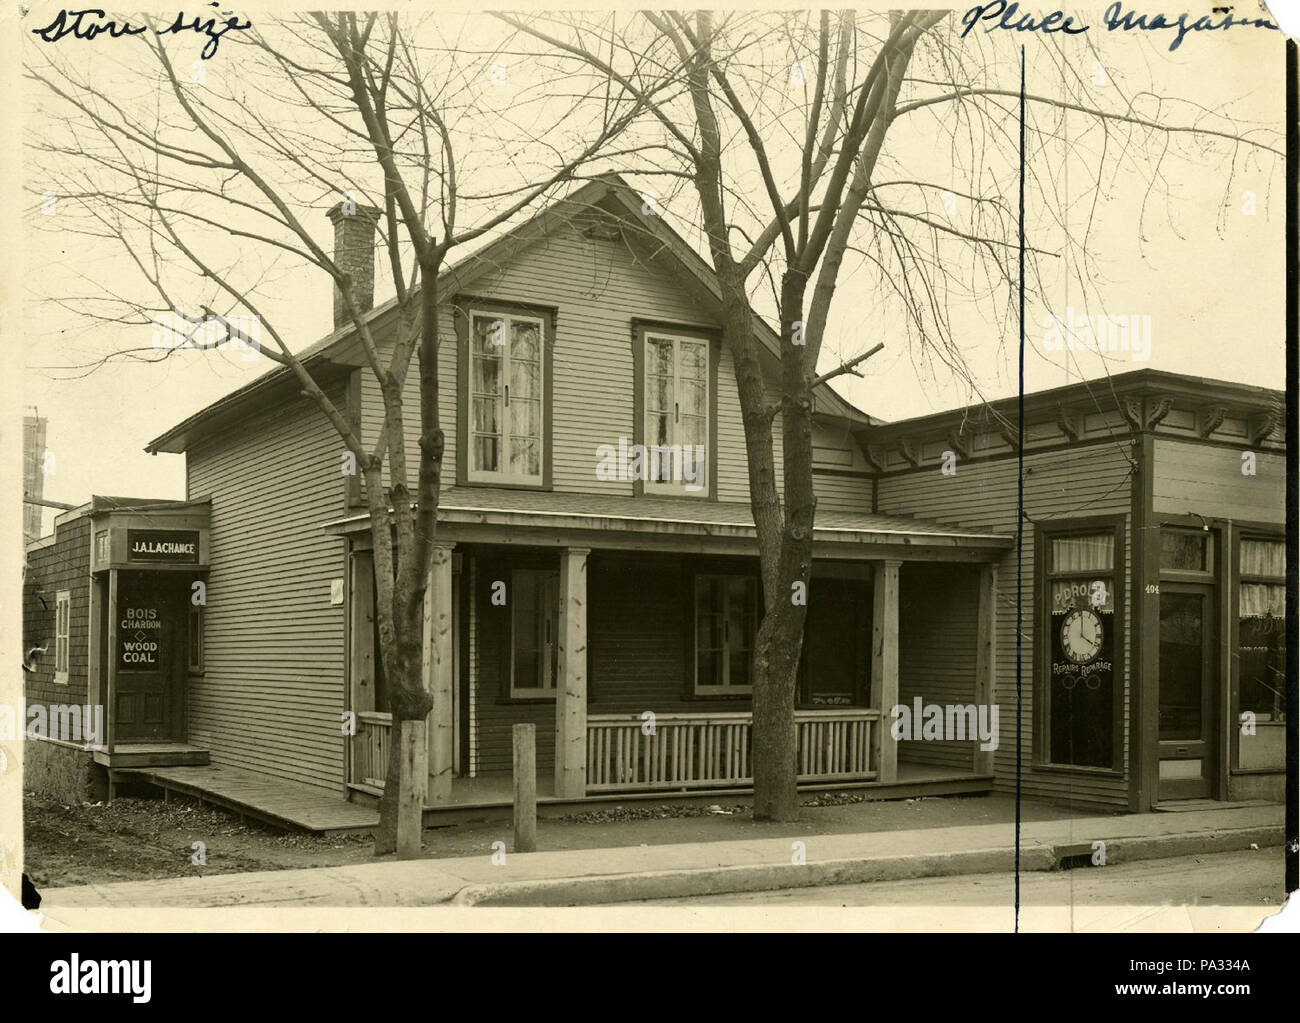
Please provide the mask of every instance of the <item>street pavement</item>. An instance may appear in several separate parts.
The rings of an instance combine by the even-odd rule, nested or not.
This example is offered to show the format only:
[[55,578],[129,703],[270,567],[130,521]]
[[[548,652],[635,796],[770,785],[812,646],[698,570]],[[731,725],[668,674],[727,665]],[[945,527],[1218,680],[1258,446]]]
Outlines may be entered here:
[[[1166,858],[1052,872],[1022,873],[1020,893],[1021,906],[1145,905],[1252,906],[1268,912],[1283,903],[1282,847],[1271,847],[1254,850]],[[704,896],[646,901],[636,905],[727,906],[835,906],[839,907],[957,905],[1011,908],[1014,904],[1014,880],[1011,874],[983,874]]]
[[[589,906],[640,900],[856,884],[1010,872],[1016,863],[1014,833],[1006,823],[857,834],[594,849],[400,861],[387,860],[358,865],[155,880],[45,890],[42,911],[74,925],[78,908],[119,911],[155,907],[261,907]],[[1032,822],[1023,825],[1018,861],[1023,872],[1056,870],[1063,861],[1083,865],[1104,857],[1108,870],[1127,862],[1278,846],[1282,841],[1282,806],[1263,804],[1192,812],[1121,815]]]

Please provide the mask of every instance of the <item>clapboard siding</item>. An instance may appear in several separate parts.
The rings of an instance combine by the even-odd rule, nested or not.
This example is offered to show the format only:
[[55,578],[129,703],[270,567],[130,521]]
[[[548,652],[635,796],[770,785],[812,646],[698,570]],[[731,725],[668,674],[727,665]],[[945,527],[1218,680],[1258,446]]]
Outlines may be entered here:
[[[211,497],[211,558],[205,614],[205,674],[189,678],[188,741],[210,748],[212,762],[337,790],[344,778],[341,715],[345,705],[344,607],[331,605],[331,581],[346,574],[341,541],[322,532],[322,524],[342,511],[343,494],[337,434],[313,404],[300,400],[191,447],[187,460],[187,493],[190,498]],[[329,395],[341,404],[341,390]]]
[[752,708],[748,696],[725,698],[697,698],[691,695],[694,674],[693,663],[694,571],[757,573],[757,559],[734,559],[725,564],[693,565],[690,557],[673,555],[629,555],[613,552],[595,552],[589,560],[589,617],[588,640],[591,648],[590,713],[681,713],[746,712]]
[[869,477],[851,477],[814,472],[814,489],[817,499],[817,510],[865,514],[872,510],[871,481]]
[[[536,762],[539,773],[546,774],[553,769],[555,737],[555,705],[553,700],[513,701],[509,699],[510,643],[510,572],[514,566],[525,564],[518,559],[487,556],[476,559],[475,591],[471,596],[476,616],[474,669],[471,683],[473,688],[475,743],[473,770],[475,774],[506,772],[512,769],[512,726],[517,723],[533,723],[536,731]],[[507,602],[504,606],[491,603],[493,581],[505,581]]]
[[[633,555],[596,551],[588,557],[589,713],[676,713],[750,710],[749,699],[694,699],[687,695],[689,663],[688,642],[691,610],[689,560],[677,555]],[[475,710],[475,773],[510,770],[512,724],[532,721],[538,728],[538,770],[549,770],[554,760],[554,703],[508,700],[509,611],[489,601],[492,580],[508,580],[512,565],[539,565],[539,561],[481,554],[475,557],[475,632],[472,638],[472,687]]]
[[[1024,507],[1032,522],[1111,514],[1124,515],[1126,544],[1122,566],[1125,579],[1131,578],[1129,558],[1132,537],[1129,447],[1120,442],[1025,454]],[[879,481],[879,512],[915,515],[956,525],[987,528],[1013,535],[1017,527],[1017,459],[959,462],[955,476],[943,477],[938,465],[921,471],[883,474]],[[1034,604],[1034,531],[1027,522],[1023,548],[1023,698],[1021,720],[1024,753],[1023,792],[1028,797],[1057,798],[1108,805],[1127,805],[1127,782],[1123,778],[1048,771],[1032,766],[1036,610]],[[997,788],[1010,790],[1015,785],[1017,556],[1013,547],[998,565],[996,698],[1000,708],[1001,743],[994,756]],[[1124,663],[1122,699],[1128,702],[1131,586],[1124,586]],[[1128,715],[1120,738],[1127,764]]]
[[[553,490],[631,495],[633,485],[628,481],[596,479],[597,447],[634,439],[634,370],[632,352],[633,317],[716,327],[714,320],[668,275],[644,262],[623,242],[588,238],[567,227],[531,245],[505,264],[474,280],[466,291],[479,298],[558,307],[553,374],[552,438]],[[717,430],[718,499],[730,501],[748,501],[748,484],[743,429],[732,360],[724,344],[718,365]],[[440,312],[439,413],[447,439],[443,478],[455,480],[456,438],[456,338],[449,294]],[[382,424],[382,400],[371,372],[360,374],[363,435],[373,439]],[[406,381],[407,447],[413,472],[418,448],[418,376],[413,370]],[[778,423],[774,433],[774,452],[779,472],[781,450]],[[843,430],[828,432],[828,444],[844,444]],[[767,397],[774,402],[778,393],[774,382]]]
[[[752,708],[748,696],[733,698],[697,698],[691,695],[692,663],[693,575],[695,571],[757,571],[755,558],[703,563],[689,556],[596,551],[588,557],[588,709],[591,714],[692,713],[747,712]],[[538,770],[551,770],[554,746],[554,703],[509,700],[505,673],[509,670],[509,608],[492,605],[490,598],[492,580],[508,580],[511,566],[555,564],[553,555],[509,557],[491,553],[472,554],[471,580],[475,590],[471,636],[472,762],[475,773],[510,770],[512,724],[532,721],[538,729]],[[864,612],[860,624],[863,650],[869,633],[869,612]]]
[[1246,443],[1240,448],[1161,438],[1155,438],[1154,445],[1153,499],[1155,512],[1182,514],[1194,512],[1209,518],[1281,523],[1285,521],[1285,455],[1279,452],[1255,451],[1255,476],[1243,475],[1243,452],[1248,449]]
[[[970,566],[913,564],[905,563],[900,570],[899,627],[899,703],[910,708],[918,696],[924,704],[969,705],[975,702],[975,671],[978,624],[978,570]],[[946,740],[904,740],[899,747],[899,761],[933,764],[960,770],[971,770],[975,743],[969,740]],[[912,727],[914,736],[922,724],[913,717]]]

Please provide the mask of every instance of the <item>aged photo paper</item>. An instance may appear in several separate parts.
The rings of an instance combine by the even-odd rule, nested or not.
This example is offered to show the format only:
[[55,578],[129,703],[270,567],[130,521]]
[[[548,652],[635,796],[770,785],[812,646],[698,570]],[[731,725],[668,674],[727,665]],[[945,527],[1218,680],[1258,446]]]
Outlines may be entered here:
[[[6,6],[5,289],[3,651],[0,679],[0,867],[15,929],[115,931],[357,930],[1251,932],[1277,913],[1296,884],[1294,583],[1287,473],[1294,453],[1294,173],[1296,49],[1259,4],[1091,3],[1068,9],[994,1],[940,9],[732,4],[705,11],[533,3],[505,13],[465,4],[314,10],[288,3],[206,3],[116,11],[35,3]],[[1137,981],[1234,985],[1237,966],[1132,964]],[[68,962],[52,992],[101,991],[94,962]]]

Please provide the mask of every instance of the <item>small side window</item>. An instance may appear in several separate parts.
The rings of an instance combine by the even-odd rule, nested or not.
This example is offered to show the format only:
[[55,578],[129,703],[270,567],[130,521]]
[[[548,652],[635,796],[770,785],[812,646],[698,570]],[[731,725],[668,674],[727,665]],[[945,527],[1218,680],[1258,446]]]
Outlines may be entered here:
[[59,590],[56,595],[55,675],[54,682],[60,684],[67,684],[69,680],[70,607],[71,601],[71,592],[67,590]]
[[204,667],[203,607],[199,606],[192,606],[189,611],[188,618],[188,670],[192,673],[203,673]]

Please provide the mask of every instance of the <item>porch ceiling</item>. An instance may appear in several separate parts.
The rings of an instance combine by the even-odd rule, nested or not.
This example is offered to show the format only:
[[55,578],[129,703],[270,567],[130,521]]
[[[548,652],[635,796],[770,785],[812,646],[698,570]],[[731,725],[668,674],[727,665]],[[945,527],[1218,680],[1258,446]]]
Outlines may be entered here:
[[[442,491],[438,521],[448,526],[448,539],[456,539],[457,526],[494,526],[577,532],[667,535],[755,540],[756,532],[749,503],[672,497],[608,495],[476,487],[461,487]],[[1010,535],[970,529],[905,516],[827,510],[818,512],[813,536],[817,542],[861,546],[954,548],[1000,552],[1015,541]],[[363,512],[325,524],[327,532],[344,534],[368,530],[369,513]]]

